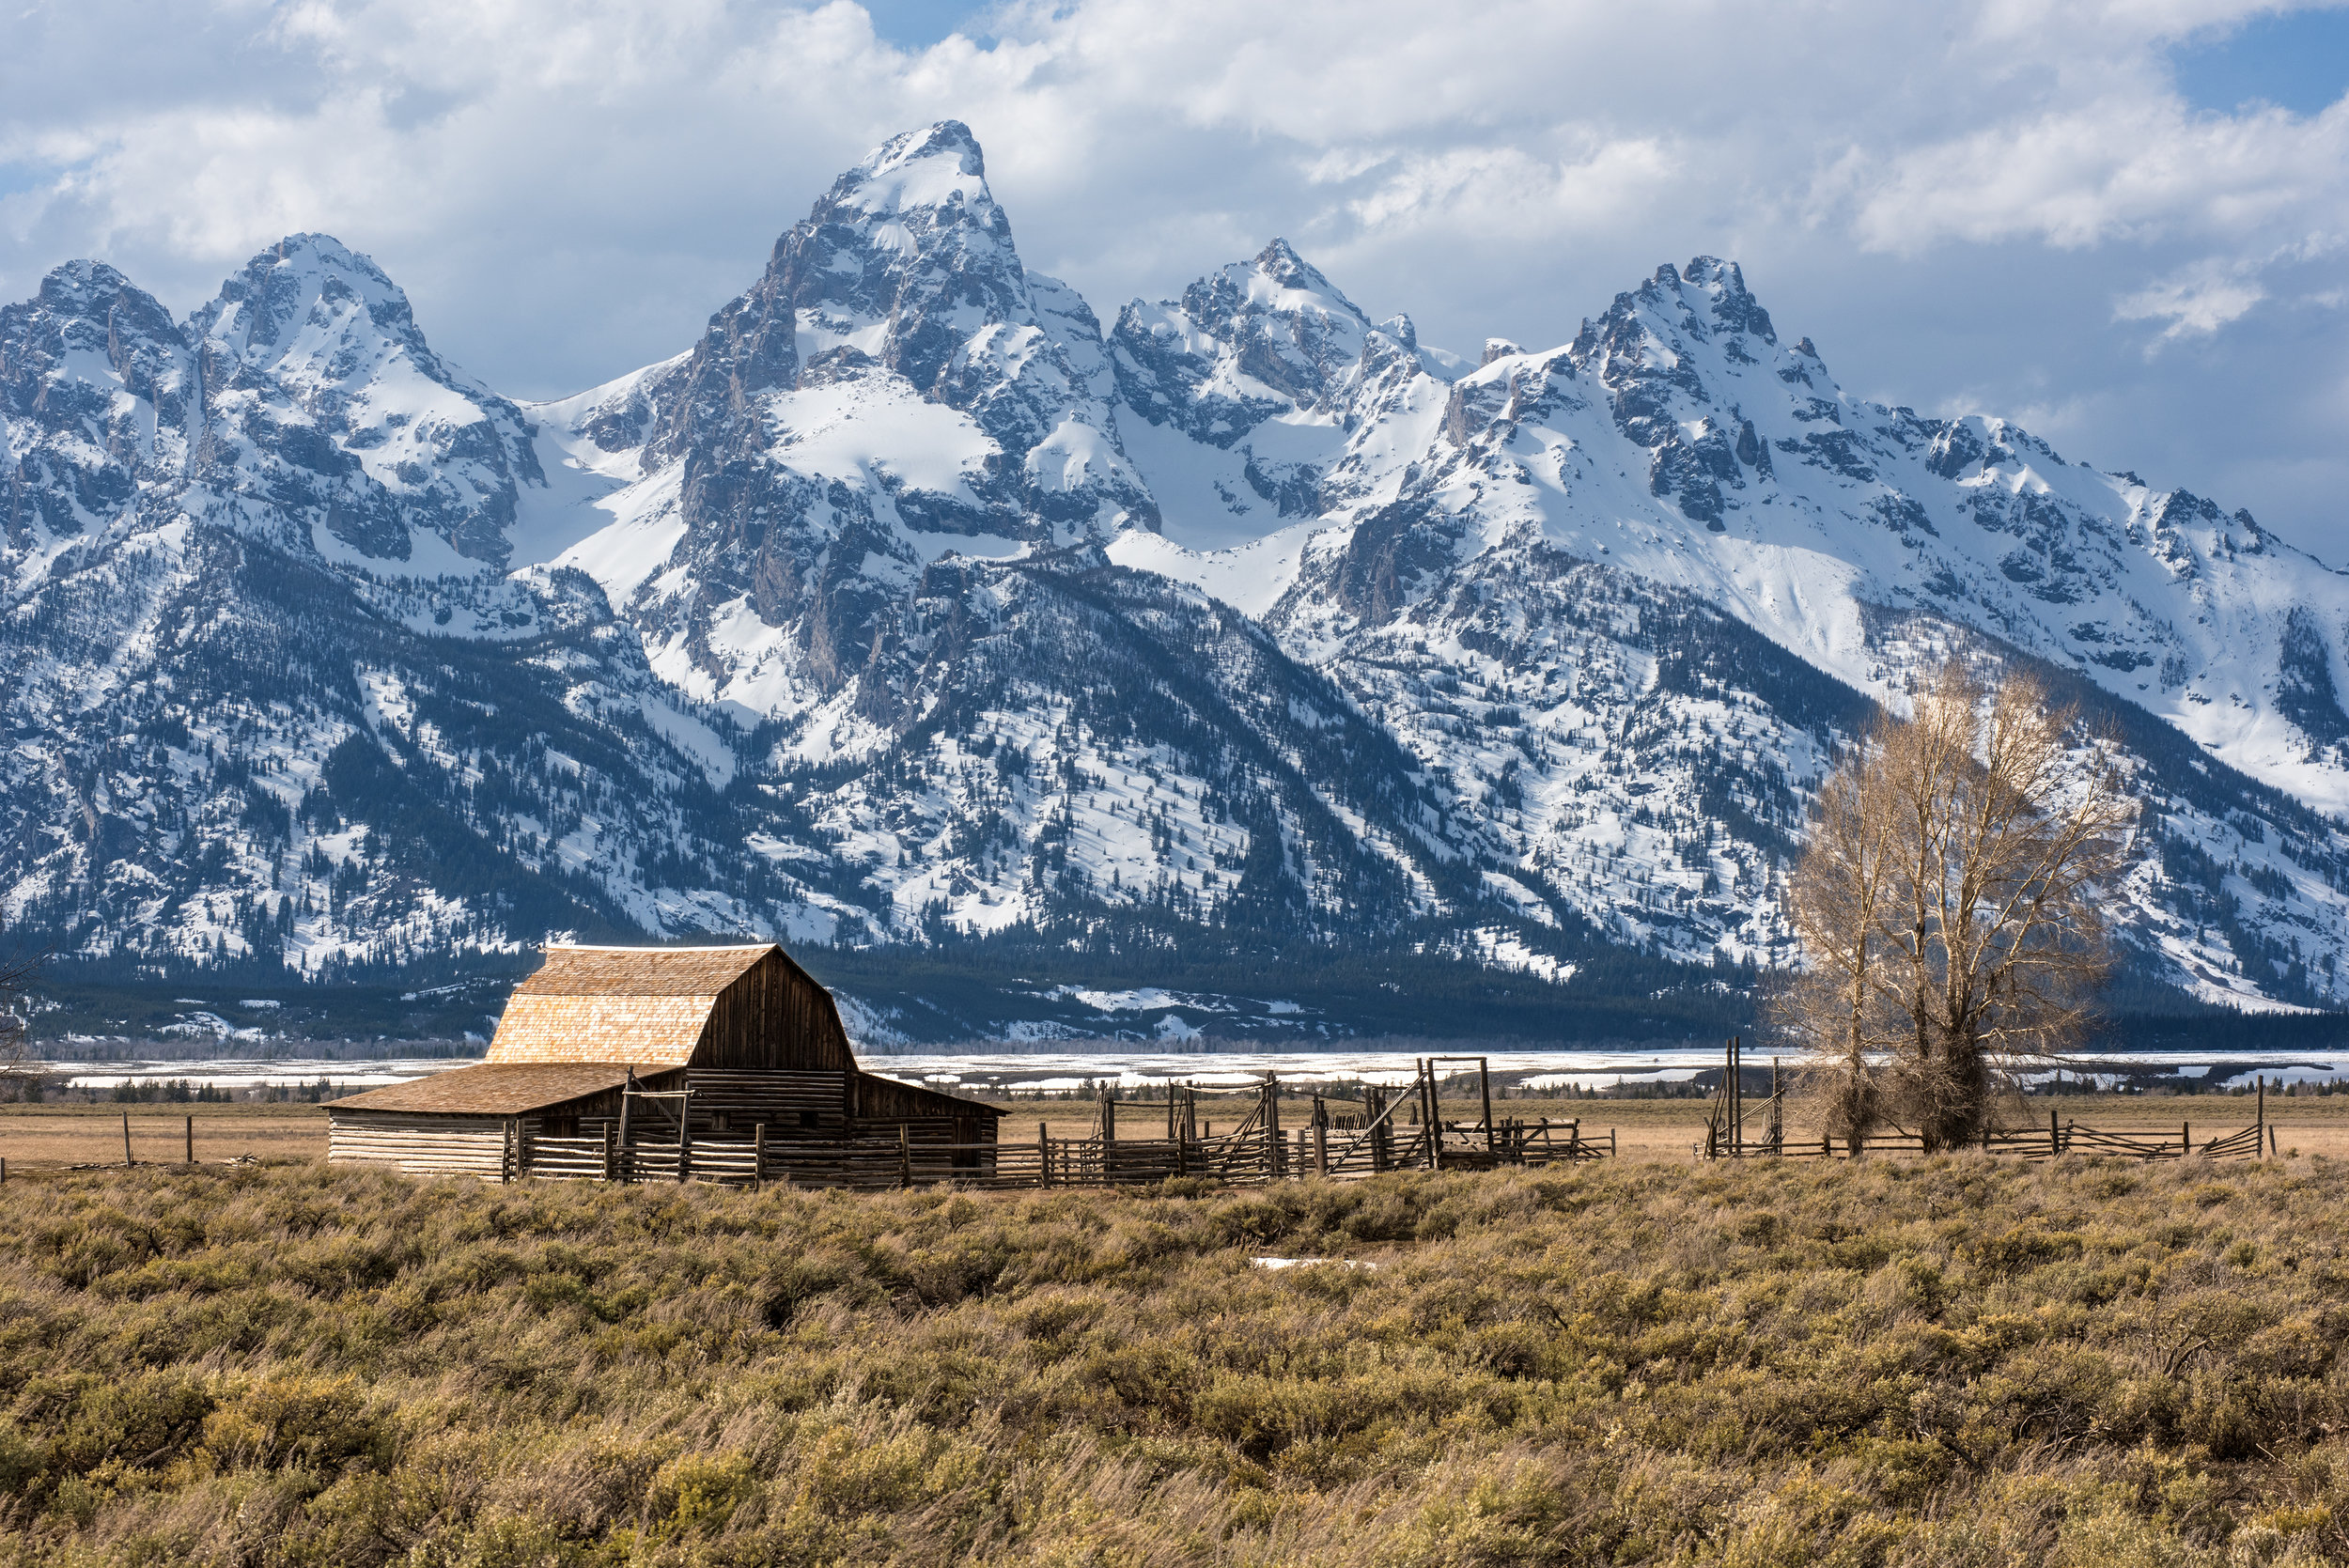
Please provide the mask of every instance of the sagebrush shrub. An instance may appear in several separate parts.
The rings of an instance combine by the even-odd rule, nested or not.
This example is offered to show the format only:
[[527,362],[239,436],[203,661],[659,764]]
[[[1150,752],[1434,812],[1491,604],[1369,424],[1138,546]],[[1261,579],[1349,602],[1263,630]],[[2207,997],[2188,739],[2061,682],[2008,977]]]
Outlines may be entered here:
[[[29,1563],[1714,1563],[2303,1562],[2349,1555],[2349,1265],[2341,1220],[2349,1180],[2328,1163],[2229,1168],[1997,1164],[1955,1158],[1425,1175],[1236,1191],[1191,1180],[1149,1192],[839,1194],[432,1182],[317,1167],[192,1174],[117,1172],[9,1185],[0,1211],[0,1560]],[[1247,1261],[1263,1253],[1353,1262],[1266,1272]]]

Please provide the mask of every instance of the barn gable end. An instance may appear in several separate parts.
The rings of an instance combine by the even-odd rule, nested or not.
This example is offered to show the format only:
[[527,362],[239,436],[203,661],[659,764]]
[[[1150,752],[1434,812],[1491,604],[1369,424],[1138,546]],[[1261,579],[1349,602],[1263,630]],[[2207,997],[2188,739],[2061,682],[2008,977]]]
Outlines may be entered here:
[[754,1071],[855,1071],[853,1056],[831,995],[773,943],[734,947],[666,950],[599,947],[550,947],[540,969],[516,986],[485,1063],[627,1063],[645,1067],[692,1066]]

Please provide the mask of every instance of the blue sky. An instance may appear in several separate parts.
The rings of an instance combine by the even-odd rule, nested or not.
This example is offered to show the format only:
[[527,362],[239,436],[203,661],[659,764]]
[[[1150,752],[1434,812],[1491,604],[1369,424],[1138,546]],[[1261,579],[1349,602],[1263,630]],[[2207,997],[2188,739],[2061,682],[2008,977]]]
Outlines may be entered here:
[[181,313],[282,233],[321,229],[375,256],[408,289],[428,335],[465,368],[520,397],[561,396],[683,349],[838,172],[894,132],[949,116],[972,125],[1028,264],[1073,282],[1105,318],[1286,236],[1373,314],[1410,313],[1427,339],[1470,352],[1486,335],[1553,344],[1666,260],[1734,256],[1787,335],[1811,335],[1847,389],[1930,412],[2007,415],[2077,457],[2248,506],[2287,537],[2349,564],[2349,10],[2229,0],[2027,0],[1575,3],[1485,0],[1470,17],[1418,0],[1009,0],[998,6],[754,0],[32,0],[0,21],[0,300],[30,295],[45,269],[78,255],[109,259]]
[[[2217,27],[2181,43],[2170,52],[2179,91],[2195,107],[2226,114],[2248,102],[2264,101],[2303,116],[2319,113],[2349,91],[2349,8],[2310,10],[2256,16],[2236,25]],[[958,8],[906,7],[907,13],[954,10]]]
[[919,48],[933,44],[958,31],[982,38],[991,36],[985,23],[986,9],[951,0],[871,0],[864,8],[872,19],[877,35],[901,46]]

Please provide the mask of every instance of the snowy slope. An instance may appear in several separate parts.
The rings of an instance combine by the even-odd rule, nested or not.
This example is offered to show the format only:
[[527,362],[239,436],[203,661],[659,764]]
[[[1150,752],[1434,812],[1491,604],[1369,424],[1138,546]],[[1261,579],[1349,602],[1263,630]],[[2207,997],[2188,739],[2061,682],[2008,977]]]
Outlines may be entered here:
[[439,357],[389,277],[333,239],[296,235],[255,259],[184,323],[102,264],[72,262],[0,317],[0,454],[10,481],[0,562],[0,917],[82,954],[164,967],[264,966],[315,977],[508,963],[549,931],[749,932],[939,955],[939,990],[867,972],[864,1025],[883,1034],[1397,1027],[1404,991],[1480,974],[1479,1002],[1547,1029],[1560,1003],[1637,1005],[1646,1029],[1723,1013],[1756,970],[1793,957],[1777,902],[1812,790],[1839,745],[1946,652],[2035,664],[2123,736],[2148,810],[2122,922],[2143,979],[2252,1008],[2349,1001],[2348,581],[2209,502],[2077,464],[1998,419],[1937,421],[1848,397],[1806,340],[1787,347],[1733,264],[1666,267],[1551,350],[1493,341],[1474,366],[1419,343],[1408,318],[1375,323],[1285,241],[1102,323],[1067,285],[1026,272],[968,129],[943,121],[880,147],[779,239],[765,272],[683,352],[560,402],[515,405]]
[[[2044,442],[1999,420],[1934,421],[1846,396],[1806,340],[1785,348],[1734,266],[1699,257],[1684,276],[1668,266],[1560,349],[1497,358],[1455,383],[1442,434],[1421,454],[1408,550],[1457,557],[1529,537],[1710,598],[1790,650],[1853,683],[1889,696],[1863,632],[1863,606],[1932,610],[2069,669],[2172,722],[2220,758],[2330,813],[2349,809],[2340,691],[2349,627],[2349,578],[2267,536],[2248,514],[2065,460]],[[1354,614],[1365,606],[1348,588],[1398,547],[1378,525],[1326,549],[1330,571],[1292,607],[1292,620]]]

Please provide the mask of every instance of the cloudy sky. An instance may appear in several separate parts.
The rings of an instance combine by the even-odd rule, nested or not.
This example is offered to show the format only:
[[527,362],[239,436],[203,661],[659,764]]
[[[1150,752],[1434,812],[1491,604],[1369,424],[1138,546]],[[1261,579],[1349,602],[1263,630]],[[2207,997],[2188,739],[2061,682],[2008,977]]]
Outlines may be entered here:
[[1408,310],[1427,340],[1470,352],[1489,334],[1549,345],[1665,260],[1735,256],[1786,336],[1811,335],[1848,390],[1929,411],[2005,413],[2079,458],[2248,506],[2290,539],[2349,565],[2349,9],[2208,0],[1581,5],[1494,0],[1466,11],[1420,0],[1092,0],[985,7],[893,0],[802,7],[687,0],[19,1],[0,22],[0,298],[22,299],[58,260],[103,256],[184,313],[256,250],[292,230],[330,231],[387,267],[442,351],[515,396],[560,396],[681,349],[834,175],[894,130],[951,116],[972,125],[1028,263],[1073,281],[1106,317],[1285,234],[1375,317]]

